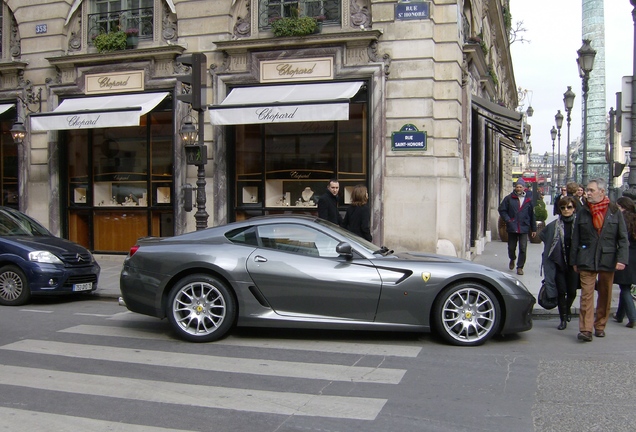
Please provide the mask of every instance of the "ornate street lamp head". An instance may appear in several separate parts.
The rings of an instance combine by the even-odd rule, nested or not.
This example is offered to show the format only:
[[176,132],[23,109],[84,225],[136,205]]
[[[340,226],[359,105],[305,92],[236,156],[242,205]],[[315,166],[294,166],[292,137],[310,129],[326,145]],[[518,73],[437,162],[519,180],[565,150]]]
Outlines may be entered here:
[[557,136],[557,129],[553,126],[551,130],[550,131],[551,137],[553,141],[553,143]]
[[193,124],[190,116],[186,116],[180,129],[179,130],[179,134],[184,145],[192,145],[196,143],[198,134],[198,131],[195,125]]
[[22,123],[19,118],[14,124],[10,131],[10,132],[15,144],[22,144],[27,133],[23,123]]
[[555,116],[555,121],[557,129],[559,129],[559,131],[562,127],[564,117],[563,114],[562,115],[559,109],[557,113]]
[[574,104],[575,94],[571,89],[571,86],[568,86],[563,98],[565,110],[569,113],[572,109]]
[[579,74],[581,78],[588,76],[593,69],[596,52],[597,51],[592,48],[590,39],[585,39],[581,48],[577,51],[578,55],[577,62],[579,69]]

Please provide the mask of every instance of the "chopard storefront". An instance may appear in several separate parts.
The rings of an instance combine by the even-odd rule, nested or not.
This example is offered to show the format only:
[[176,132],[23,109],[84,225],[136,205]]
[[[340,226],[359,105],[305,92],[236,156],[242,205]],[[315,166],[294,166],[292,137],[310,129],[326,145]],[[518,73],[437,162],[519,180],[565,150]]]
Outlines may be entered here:
[[[354,184],[365,184],[369,189],[370,195],[379,194],[381,186],[378,176],[374,176],[373,161],[381,151],[380,140],[374,140],[374,129],[379,132],[382,109],[372,112],[373,100],[380,107],[382,79],[380,66],[367,64],[344,71],[344,47],[336,48],[286,50],[284,54],[276,50],[248,52],[255,47],[249,42],[223,42],[218,45],[229,58],[227,70],[216,72],[213,76],[216,100],[221,102],[210,107],[210,121],[216,133],[217,142],[224,143],[216,147],[215,167],[227,166],[228,195],[214,198],[217,206],[226,207],[228,221],[240,220],[259,215],[287,213],[302,213],[317,214],[317,198],[325,192],[329,179],[338,177],[340,184],[339,204],[343,211],[349,203]],[[371,205],[375,208],[380,205],[372,198]]]
[[139,237],[151,235],[174,235],[174,161],[172,88],[167,91],[144,91],[144,70],[123,72],[88,74],[84,76],[85,96],[71,95],[62,99],[55,111],[30,115],[32,131],[57,131],[57,151],[60,184],[59,191],[62,230],[66,237],[85,246],[94,251],[106,253],[127,252]]

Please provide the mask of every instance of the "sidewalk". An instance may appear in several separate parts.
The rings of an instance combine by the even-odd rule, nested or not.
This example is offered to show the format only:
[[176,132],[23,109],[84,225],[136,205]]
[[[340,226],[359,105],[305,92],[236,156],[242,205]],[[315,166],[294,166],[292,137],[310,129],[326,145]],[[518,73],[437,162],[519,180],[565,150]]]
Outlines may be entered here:
[[[543,249],[543,244],[528,243],[526,263],[524,267],[524,275],[516,275],[516,269],[512,271],[508,269],[507,243],[497,240],[493,240],[485,246],[483,253],[475,257],[474,262],[508,273],[518,278],[536,298],[543,278],[540,273],[541,265],[541,256]],[[101,272],[97,289],[93,295],[107,298],[118,299],[120,295],[119,284],[119,278],[125,255],[94,255],[101,268]],[[558,309],[545,310],[536,303],[533,310],[533,316],[552,315],[558,315]],[[618,286],[614,286],[612,293],[612,313],[617,309],[619,292]],[[579,299],[578,294],[573,306],[573,313],[578,314]],[[548,223],[554,219],[552,215],[552,205],[547,205],[549,216]]]
[[[490,243],[487,243],[482,254],[475,257],[474,262],[511,274],[520,280],[537,299],[543,277],[541,274],[541,255],[543,251],[543,243],[536,244],[528,242],[526,263],[524,267],[524,275],[517,275],[515,270],[509,270],[508,266],[509,260],[507,252],[507,242],[493,239]],[[558,309],[546,310],[536,303],[533,310],[533,316],[554,315],[558,316]],[[612,291],[612,298],[611,309],[613,314],[618,306],[619,288],[615,285]],[[573,307],[573,314],[579,314],[579,299],[580,291],[577,291],[577,297],[574,302]],[[552,205],[547,205],[547,208],[549,216],[545,224],[549,223],[556,218],[552,213]]]

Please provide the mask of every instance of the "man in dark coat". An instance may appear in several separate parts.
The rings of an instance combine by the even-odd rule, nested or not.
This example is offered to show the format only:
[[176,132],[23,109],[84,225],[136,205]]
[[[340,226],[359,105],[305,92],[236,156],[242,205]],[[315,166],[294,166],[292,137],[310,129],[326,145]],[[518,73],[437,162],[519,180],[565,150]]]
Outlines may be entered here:
[[[525,192],[525,181],[520,177],[515,185],[514,191],[503,199],[498,209],[502,218],[506,223],[508,235],[508,255],[510,260],[509,265],[510,270],[515,269],[515,259],[517,259],[517,275],[524,275],[523,269],[526,259],[526,253],[529,233],[533,238],[536,236],[537,228],[535,215],[530,192]],[[519,247],[519,251],[518,260],[516,256],[517,243]]]
[[339,182],[337,179],[331,179],[328,185],[326,193],[323,194],[318,201],[318,216],[321,218],[329,221],[340,226],[343,221],[338,209],[338,204]]
[[[612,294],[612,286],[615,271],[624,269],[629,260],[629,245],[627,229],[622,213],[618,208],[606,195],[607,182],[601,178],[590,180],[586,188],[587,201],[578,212],[573,229],[570,256],[570,261],[574,266],[575,271],[579,272],[581,285],[579,331],[577,338],[582,341],[592,342],[592,328],[596,337],[605,337],[604,329],[609,316]],[[593,302],[595,287],[598,293],[595,317]]]

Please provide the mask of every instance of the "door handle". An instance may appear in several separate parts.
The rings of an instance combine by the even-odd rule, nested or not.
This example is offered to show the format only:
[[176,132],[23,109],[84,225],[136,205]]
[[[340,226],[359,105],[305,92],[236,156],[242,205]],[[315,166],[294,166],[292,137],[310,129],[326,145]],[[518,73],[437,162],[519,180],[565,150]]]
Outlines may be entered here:
[[254,261],[257,262],[267,262],[267,260],[266,258],[259,255],[257,255],[256,257],[255,255]]

